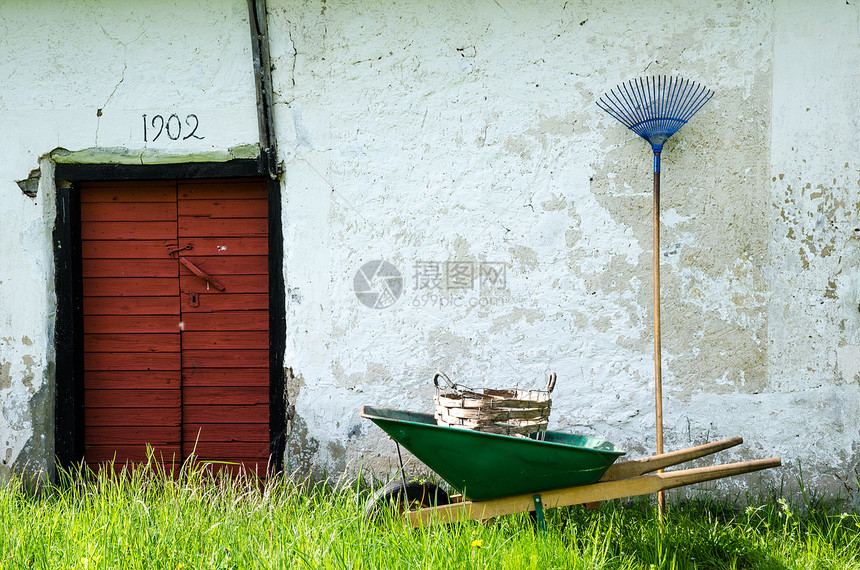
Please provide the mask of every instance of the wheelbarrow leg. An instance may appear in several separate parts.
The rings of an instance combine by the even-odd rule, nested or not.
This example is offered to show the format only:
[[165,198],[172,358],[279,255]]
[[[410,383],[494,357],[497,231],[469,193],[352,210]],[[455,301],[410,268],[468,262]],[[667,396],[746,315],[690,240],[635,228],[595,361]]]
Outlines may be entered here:
[[399,442],[395,441],[400,470],[402,484],[404,489],[407,487],[407,480],[404,466],[403,462]]
[[533,501],[535,509],[534,512],[537,525],[538,531],[542,533],[546,533],[547,528],[546,521],[542,504],[542,499],[540,494],[535,494],[533,497]]

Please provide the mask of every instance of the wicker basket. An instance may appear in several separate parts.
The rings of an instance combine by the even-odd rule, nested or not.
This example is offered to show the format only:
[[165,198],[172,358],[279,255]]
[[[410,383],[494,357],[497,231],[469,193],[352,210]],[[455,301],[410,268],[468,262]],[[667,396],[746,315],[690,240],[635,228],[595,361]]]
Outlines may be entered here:
[[[498,434],[529,437],[534,434],[540,434],[546,431],[552,402],[550,395],[555,386],[556,374],[551,373],[545,390],[493,389],[484,389],[479,391],[453,383],[443,372],[437,372],[434,377],[434,383],[436,387],[435,406],[435,416],[438,425]],[[446,382],[447,386],[440,386],[440,378]]]

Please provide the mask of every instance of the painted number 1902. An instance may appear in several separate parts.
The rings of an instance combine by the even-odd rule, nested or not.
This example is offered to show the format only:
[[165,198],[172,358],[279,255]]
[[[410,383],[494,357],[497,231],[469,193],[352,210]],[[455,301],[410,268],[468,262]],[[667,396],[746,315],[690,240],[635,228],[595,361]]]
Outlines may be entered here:
[[160,114],[152,116],[150,120],[146,114],[142,114],[143,124],[143,138],[144,142],[153,142],[163,135],[173,141],[180,140],[186,140],[190,138],[203,139],[204,137],[196,134],[199,127],[199,122],[198,117],[194,114],[187,114],[184,121],[186,134],[183,137],[183,122],[178,115],[174,113],[166,117]]

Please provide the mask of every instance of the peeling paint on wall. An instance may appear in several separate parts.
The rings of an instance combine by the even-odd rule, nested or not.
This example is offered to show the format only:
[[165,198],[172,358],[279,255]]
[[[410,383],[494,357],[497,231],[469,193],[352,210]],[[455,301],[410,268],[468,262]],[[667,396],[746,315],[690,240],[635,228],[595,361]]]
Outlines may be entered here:
[[[35,355],[24,354],[18,362],[0,361],[0,435],[0,478],[9,475],[13,469],[30,477],[37,473],[53,473],[53,391],[49,389],[43,377],[37,377],[37,371],[43,368]],[[0,348],[17,345],[17,338],[5,337],[0,340]],[[26,347],[34,347],[34,341],[25,334],[19,344]],[[49,366],[46,371],[46,375],[53,375],[53,368]]]
[[36,170],[32,170],[27,178],[23,180],[17,181],[17,183],[23,193],[31,198],[35,198],[37,195],[41,173],[38,169]]
[[[324,444],[347,441],[346,421],[363,402],[427,411],[432,403],[431,372],[440,367],[465,382],[534,387],[551,369],[560,373],[553,415],[556,426],[604,436],[638,454],[653,448],[653,364],[651,360],[651,235],[650,156],[643,143],[596,112],[594,94],[639,73],[678,73],[704,82],[718,93],[714,100],[669,143],[664,154],[662,251],[665,409],[668,447],[680,447],[741,432],[767,454],[803,447],[807,463],[822,466],[834,458],[816,459],[809,437],[799,446],[772,424],[786,425],[789,406],[836,398],[790,378],[795,366],[776,372],[774,351],[810,356],[789,347],[807,322],[778,316],[774,300],[788,290],[774,280],[774,267],[791,260],[774,253],[775,172],[772,140],[794,108],[775,116],[774,87],[788,79],[782,35],[810,18],[801,6],[710,5],[703,19],[696,4],[674,5],[674,31],[667,32],[644,4],[627,15],[581,5],[531,10],[486,6],[446,15],[429,4],[398,6],[396,18],[372,6],[328,2],[326,12],[273,4],[271,29],[289,30],[289,42],[273,45],[273,57],[289,74],[274,73],[285,111],[301,123],[280,124],[280,146],[289,155],[285,204],[289,287],[303,290],[302,304],[290,307],[287,362],[309,380],[295,406],[320,444],[319,461],[340,465],[340,453]],[[432,309],[413,280],[419,262],[498,259],[507,263],[509,286],[502,304],[485,310],[455,307],[456,294],[441,290]],[[404,299],[386,312],[357,310],[348,280],[363,262],[381,257],[398,266],[406,281]],[[835,265],[839,243],[822,243],[821,227],[790,224],[807,262],[797,270],[819,273],[811,258]],[[840,274],[828,270],[819,290],[822,298],[840,297]],[[832,184],[811,185],[807,199],[826,205]],[[814,374],[822,386],[833,384],[834,366],[820,361]],[[368,450],[380,445],[371,426],[367,438],[346,448]],[[642,28],[640,34],[610,33],[632,19]],[[850,439],[845,423],[828,426]],[[843,348],[841,359],[850,370],[851,355]],[[786,188],[786,199],[797,200],[797,190]],[[820,216],[832,217],[834,202]],[[684,31],[695,25],[702,36]]]

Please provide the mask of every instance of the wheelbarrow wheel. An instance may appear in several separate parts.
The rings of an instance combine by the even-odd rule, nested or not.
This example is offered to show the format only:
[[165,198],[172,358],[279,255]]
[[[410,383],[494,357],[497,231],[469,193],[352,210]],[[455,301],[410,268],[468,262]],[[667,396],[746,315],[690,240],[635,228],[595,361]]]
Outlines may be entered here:
[[448,505],[450,501],[448,494],[436,485],[428,482],[409,481],[404,484],[401,480],[391,482],[374,493],[367,502],[364,511],[364,515],[367,520],[371,520],[384,511],[400,513],[421,508]]

